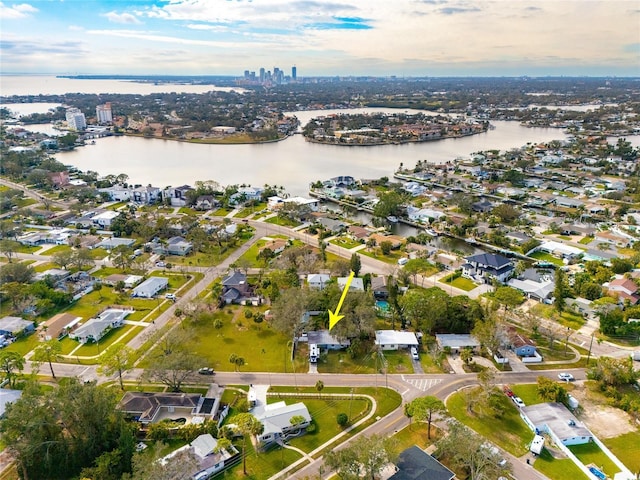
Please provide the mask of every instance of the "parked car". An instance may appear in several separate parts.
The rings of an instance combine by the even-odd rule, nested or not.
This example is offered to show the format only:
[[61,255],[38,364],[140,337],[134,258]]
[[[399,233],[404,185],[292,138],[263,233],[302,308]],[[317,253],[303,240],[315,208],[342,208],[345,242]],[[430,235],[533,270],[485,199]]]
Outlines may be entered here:
[[411,353],[412,358],[415,360],[419,360],[419,355],[416,347],[411,347],[410,351]]
[[161,261],[159,261],[155,263],[156,267],[165,267],[165,262]]
[[559,373],[558,376],[559,379],[563,381],[569,382],[570,381],[574,381],[574,377],[572,374],[568,373]]
[[176,298],[175,294],[169,293],[168,292],[165,296],[166,299],[175,301],[176,299]]
[[214,375],[214,369],[209,367],[203,367],[198,370],[198,373],[202,375]]
[[526,404],[525,404],[520,397],[514,396],[512,397],[511,398],[513,402],[514,402],[517,407],[521,408],[526,406]]

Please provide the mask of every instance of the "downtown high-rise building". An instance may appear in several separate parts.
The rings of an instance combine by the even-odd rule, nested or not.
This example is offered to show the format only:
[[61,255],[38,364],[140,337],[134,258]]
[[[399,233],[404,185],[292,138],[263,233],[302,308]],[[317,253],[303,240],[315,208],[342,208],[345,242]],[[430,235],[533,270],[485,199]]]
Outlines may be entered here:
[[293,66],[291,70],[291,77],[293,81],[296,81],[297,79],[297,67],[295,66]]

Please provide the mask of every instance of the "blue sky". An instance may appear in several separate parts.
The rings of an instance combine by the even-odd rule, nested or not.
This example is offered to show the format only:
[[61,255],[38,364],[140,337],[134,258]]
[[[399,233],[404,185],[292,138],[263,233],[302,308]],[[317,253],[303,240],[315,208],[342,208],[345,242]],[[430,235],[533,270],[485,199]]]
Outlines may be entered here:
[[640,76],[640,2],[636,0],[504,0],[492,1],[470,0],[30,0],[13,1],[0,1],[0,61],[1,73],[241,75],[244,70],[273,69],[274,65],[288,72],[296,64],[299,76],[328,75],[396,75],[401,76],[486,75],[597,75]]

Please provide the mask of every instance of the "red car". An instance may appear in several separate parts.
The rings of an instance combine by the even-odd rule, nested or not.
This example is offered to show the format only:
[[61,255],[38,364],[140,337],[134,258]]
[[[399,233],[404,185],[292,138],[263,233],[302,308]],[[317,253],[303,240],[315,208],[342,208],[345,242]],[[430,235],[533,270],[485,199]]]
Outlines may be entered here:
[[514,395],[514,394],[510,388],[509,386],[505,385],[503,388],[503,392],[509,397],[513,397]]

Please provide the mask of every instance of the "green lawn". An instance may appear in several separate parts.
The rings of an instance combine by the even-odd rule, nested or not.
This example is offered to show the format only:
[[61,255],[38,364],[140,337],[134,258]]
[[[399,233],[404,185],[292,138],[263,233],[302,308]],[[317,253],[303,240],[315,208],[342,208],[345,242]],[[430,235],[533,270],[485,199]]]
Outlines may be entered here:
[[482,413],[471,413],[467,411],[466,402],[467,389],[450,396],[447,402],[447,407],[451,416],[457,419],[494,443],[516,456],[523,456],[528,450],[528,445],[535,434],[528,428],[520,417],[517,409],[505,394],[500,400],[505,412],[499,417]]
[[358,241],[354,241],[351,239],[347,237],[337,237],[329,242],[333,244],[347,249],[351,249],[362,245],[362,243]]
[[300,225],[300,223],[296,221],[292,220],[288,218],[283,218],[277,215],[268,219],[264,222],[287,227],[295,227],[299,225]]
[[580,239],[578,243],[585,245],[587,245],[594,241],[594,237],[587,236]]
[[267,205],[266,202],[262,202],[255,206],[246,207],[244,208],[234,215],[235,218],[245,218],[257,212],[261,211],[266,208]]
[[460,276],[456,278],[451,281],[455,274],[451,274],[439,280],[439,282],[444,284],[451,285],[456,288],[461,289],[465,291],[470,291],[476,288],[478,286],[474,282],[466,278]]
[[547,449],[543,449],[541,455],[537,457],[534,463],[534,468],[543,474],[554,480],[586,480],[587,478],[571,459],[556,459],[549,453]]
[[124,325],[124,326],[110,330],[98,343],[89,343],[82,345],[79,349],[74,352],[74,355],[81,356],[94,356],[99,355],[103,352],[117,340],[124,336],[126,337],[123,340],[125,343],[133,338],[143,328],[131,325]]
[[[365,374],[375,373],[377,369],[380,374],[377,379],[380,385],[384,384],[385,380],[384,374],[384,367],[380,360],[370,353],[362,357],[355,358],[351,358],[350,354],[345,351],[330,351],[327,355],[323,355],[318,364],[318,371],[321,373],[342,373]],[[384,351],[384,357],[386,361],[389,374],[398,373],[413,373],[410,363],[409,354],[406,352],[396,352]]]
[[59,266],[53,263],[49,262],[45,262],[45,263],[40,264],[33,267],[34,271],[40,273],[51,269],[55,269],[59,268]]
[[366,248],[361,250],[356,253],[363,255],[391,264],[397,264],[398,259],[406,257],[406,254],[400,250],[391,250],[389,254],[387,255],[382,254],[380,248],[375,248],[371,250]]
[[563,266],[564,264],[562,260],[545,252],[537,251],[529,255],[529,257],[542,261],[548,262],[558,266]]
[[225,208],[221,208],[213,212],[213,216],[219,217],[223,217],[230,213],[232,210],[233,209]]
[[[292,373],[292,366],[287,345],[291,338],[272,328],[268,322],[255,323],[252,319],[246,319],[243,314],[245,307],[239,307],[233,306],[218,310],[209,315],[206,321],[192,325],[192,339],[185,347],[201,357],[212,367],[221,371],[234,371],[234,366],[229,362],[229,358],[232,353],[244,357],[246,364],[240,367],[240,371],[285,372]],[[297,353],[295,363],[296,372],[302,373],[308,371],[308,357],[302,345]],[[223,324],[221,329],[214,329],[213,322],[219,318]],[[248,307],[255,312],[264,311],[265,307]]]
[[51,248],[47,249],[44,253],[44,255],[46,255],[50,256],[60,252],[67,252],[72,250],[72,247],[68,245],[56,245]]
[[442,432],[432,425],[431,430],[431,440],[427,440],[427,427],[426,423],[420,423],[412,422],[411,425],[404,428],[392,436],[398,441],[397,450],[402,451],[414,445],[416,445],[423,449],[434,443],[442,436]]
[[636,472],[640,471],[640,429],[614,438],[601,439],[604,444],[611,450],[613,454],[627,466],[632,472]]
[[268,397],[269,402],[283,400],[288,404],[292,404],[298,402],[303,402],[307,407],[311,416],[316,424],[316,431],[288,441],[291,445],[309,453],[340,433],[343,429],[336,423],[336,418],[339,413],[345,413],[350,416],[350,423],[353,424],[365,416],[371,409],[371,404],[368,399],[356,396],[352,399],[331,397],[325,395],[324,398],[318,399],[306,397]]
[[542,400],[538,397],[537,390],[537,384],[519,384],[511,386],[512,391],[525,402],[526,405],[531,405],[535,404],[542,403]]
[[107,209],[110,210],[116,211],[118,210],[129,203],[128,201],[121,201],[108,206]]
[[594,443],[588,443],[586,444],[569,446],[568,448],[577,456],[584,465],[594,464],[598,468],[612,478],[620,470],[599,447]]
[[530,310],[535,314],[543,317],[547,319],[554,320],[573,330],[577,330],[583,326],[586,320],[581,316],[568,311],[563,311],[560,315],[552,305],[541,304],[537,304]]
[[269,241],[265,239],[261,239],[256,242],[238,259],[238,264],[243,264],[239,262],[245,262],[252,268],[259,268],[264,266],[264,262],[257,259],[258,254],[260,249],[265,246]]

